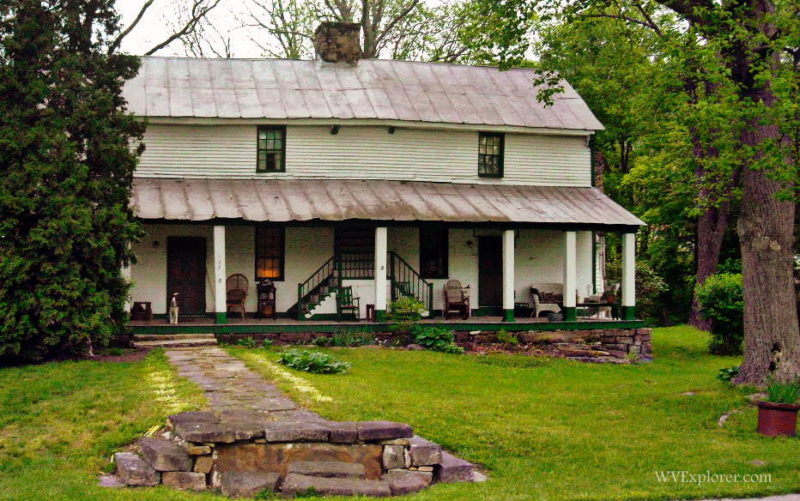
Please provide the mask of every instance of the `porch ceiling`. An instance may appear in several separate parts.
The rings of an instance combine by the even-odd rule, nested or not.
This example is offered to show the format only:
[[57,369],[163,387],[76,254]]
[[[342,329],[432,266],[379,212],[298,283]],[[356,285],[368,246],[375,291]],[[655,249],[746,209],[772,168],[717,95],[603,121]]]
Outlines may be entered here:
[[527,223],[547,225],[638,226],[645,224],[596,188],[570,187],[497,185],[334,179],[282,180],[241,179],[237,180],[136,178],[131,203],[139,218],[147,220],[206,221],[218,219],[238,219],[256,222],[287,222],[360,220],[408,222],[419,221],[461,223]]

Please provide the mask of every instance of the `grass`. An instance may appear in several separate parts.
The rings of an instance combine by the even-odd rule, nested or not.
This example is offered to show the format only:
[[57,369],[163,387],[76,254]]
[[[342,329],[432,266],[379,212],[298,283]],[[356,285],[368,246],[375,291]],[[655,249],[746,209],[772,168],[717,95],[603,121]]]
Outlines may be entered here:
[[[758,495],[800,491],[800,439],[764,438],[755,433],[755,410],[744,403],[746,391],[730,387],[716,380],[717,369],[737,364],[737,358],[709,356],[706,352],[707,336],[686,327],[655,330],[656,362],[634,366],[600,366],[512,355],[464,356],[370,348],[328,350],[354,366],[344,375],[314,375],[295,371],[276,364],[277,351],[229,347],[230,351],[277,382],[295,398],[327,417],[344,420],[389,419],[411,423],[420,434],[485,467],[491,479],[485,484],[438,485],[411,498],[416,500],[667,499]],[[109,455],[158,425],[171,413],[205,406],[200,389],[176,376],[161,353],[155,352],[142,361],[129,363],[69,362],[0,369],[0,499],[24,500],[222,500],[221,495],[178,492],[167,488],[107,490],[96,487],[96,473],[109,469]],[[656,481],[656,470],[684,470],[694,473],[767,473],[773,478],[770,483],[718,483],[694,484]],[[720,414],[736,409],[723,428],[716,425]]]
[[[411,423],[419,434],[440,443],[460,456],[484,466],[491,479],[485,484],[438,485],[413,497],[417,500],[469,500],[678,499],[731,496],[742,497],[800,491],[800,439],[766,438],[755,433],[757,411],[746,403],[747,390],[731,387],[715,379],[719,369],[740,363],[738,358],[707,355],[707,335],[685,326],[655,330],[655,363],[629,366],[594,365],[510,355],[479,357],[380,349],[332,349],[339,357],[353,365],[345,375],[316,375],[293,372],[283,378],[274,351],[230,349],[250,366],[274,379],[293,397],[327,417],[342,420],[387,419]],[[696,473],[770,474],[772,482],[706,483],[658,482],[655,472],[668,470]],[[722,428],[717,424],[721,414],[735,410]]]
[[86,361],[52,363],[40,365],[6,368],[0,370],[0,500],[160,500],[187,499],[187,495],[164,488],[139,490],[110,490],[97,487],[97,473],[111,469],[109,461],[111,454],[146,433],[162,425],[169,414],[204,407],[205,400],[200,389],[177,376],[161,352],[154,352],[142,361],[130,363],[109,363]]

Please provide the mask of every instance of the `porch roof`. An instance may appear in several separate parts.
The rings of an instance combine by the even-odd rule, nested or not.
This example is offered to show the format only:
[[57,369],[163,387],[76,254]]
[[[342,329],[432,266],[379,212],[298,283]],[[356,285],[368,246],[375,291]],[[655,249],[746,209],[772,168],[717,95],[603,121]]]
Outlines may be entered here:
[[586,187],[530,186],[417,182],[380,180],[330,179],[282,180],[242,179],[198,179],[136,178],[131,203],[138,217],[145,220],[189,221],[209,221],[217,219],[237,219],[256,222],[296,222],[362,220],[393,222],[503,223],[520,223],[544,225],[575,225],[598,227],[633,227],[645,224],[597,189]]

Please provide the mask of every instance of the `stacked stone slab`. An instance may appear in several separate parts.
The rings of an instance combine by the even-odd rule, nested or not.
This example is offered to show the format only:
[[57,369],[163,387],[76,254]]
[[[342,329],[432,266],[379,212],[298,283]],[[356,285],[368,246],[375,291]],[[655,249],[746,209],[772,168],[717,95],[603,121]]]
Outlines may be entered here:
[[115,455],[118,479],[129,486],[149,486],[161,484],[184,490],[218,489],[228,497],[252,497],[266,489],[291,496],[313,491],[322,495],[351,495],[384,496],[409,494],[423,489],[435,482],[473,481],[474,465],[443,452],[439,445],[414,435],[412,428],[406,424],[386,421],[348,422],[332,422],[306,411],[273,412],[227,411],[222,413],[204,412],[187,412],[171,416],[162,438],[143,438],[137,443],[140,455],[128,452]]

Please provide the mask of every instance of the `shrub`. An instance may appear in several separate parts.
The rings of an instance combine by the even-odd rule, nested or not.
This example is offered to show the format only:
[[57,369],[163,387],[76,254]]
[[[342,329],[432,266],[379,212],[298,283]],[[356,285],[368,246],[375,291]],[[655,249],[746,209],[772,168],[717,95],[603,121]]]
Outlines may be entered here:
[[425,306],[423,303],[412,297],[404,296],[391,303],[390,312],[388,316],[390,320],[398,322],[413,322],[421,319],[421,312],[425,310]]
[[431,325],[423,325],[417,324],[412,328],[411,333],[415,343],[427,349],[447,353],[463,353],[463,349],[455,344],[453,331],[445,328]]
[[347,362],[341,361],[332,355],[316,351],[308,350],[289,349],[281,354],[279,361],[282,364],[294,369],[317,374],[332,374],[341,373],[349,369],[352,365]]
[[742,353],[743,329],[743,283],[741,274],[732,274],[725,273],[713,275],[707,278],[704,283],[697,286],[696,291],[701,310],[701,314],[712,322],[711,337],[709,348],[711,353],[721,355],[737,355]]
[[243,338],[239,338],[236,343],[238,345],[247,348],[256,348],[258,344],[256,340],[254,338],[250,337],[245,337]]
[[267,349],[271,348],[273,345],[273,341],[267,338],[264,338],[262,341],[262,348]]
[[792,382],[779,382],[772,378],[769,378],[767,388],[767,401],[773,403],[778,403],[793,404],[800,400],[800,382],[796,381]]
[[732,367],[720,369],[717,378],[721,381],[725,382],[729,382],[738,376],[739,372],[739,366],[732,366]]
[[515,345],[519,344],[519,340],[517,336],[508,332],[502,328],[497,334],[497,338],[499,343]]

